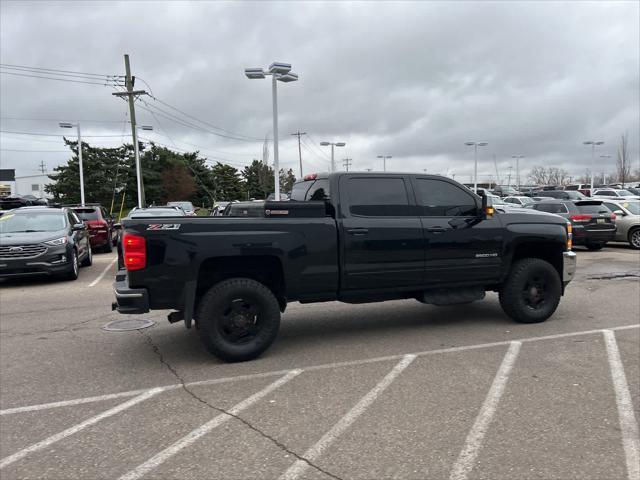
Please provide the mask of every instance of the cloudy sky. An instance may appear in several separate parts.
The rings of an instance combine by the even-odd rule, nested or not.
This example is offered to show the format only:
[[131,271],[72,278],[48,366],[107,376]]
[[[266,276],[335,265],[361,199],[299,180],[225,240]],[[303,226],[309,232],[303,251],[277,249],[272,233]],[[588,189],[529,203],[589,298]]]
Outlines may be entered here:
[[[330,150],[317,144],[321,141],[345,141],[348,146],[335,150],[338,166],[348,156],[357,170],[383,168],[377,155],[392,155],[387,168],[399,171],[424,171],[457,176],[457,180],[469,181],[473,170],[473,150],[463,144],[471,139],[490,143],[480,150],[480,181],[496,174],[494,155],[500,176],[506,177],[514,154],[526,155],[521,164],[524,173],[533,165],[558,166],[579,177],[591,163],[591,149],[581,143],[589,139],[606,141],[596,152],[598,171],[612,172],[621,133],[628,132],[634,169],[640,167],[639,141],[640,121],[640,2],[525,2],[452,1],[390,2],[99,2],[0,1],[0,56],[2,67],[0,95],[2,168],[15,168],[18,175],[35,174],[42,159],[49,169],[67,160],[57,121],[81,121],[83,134],[91,144],[110,146],[130,140],[126,103],[112,96],[112,87],[13,75],[29,73],[15,65],[107,75],[124,74],[123,54],[130,53],[133,72],[139,79],[135,86],[154,93],[137,107],[138,123],[155,126],[144,138],[184,150],[200,150],[206,157],[239,167],[262,155],[262,139],[272,136],[270,80],[248,80],[243,74],[244,67],[266,67],[273,61],[289,62],[301,80],[279,86],[281,164],[298,172],[298,147],[292,132],[307,131],[302,150],[304,172],[329,170]],[[71,81],[87,78],[57,76]]]

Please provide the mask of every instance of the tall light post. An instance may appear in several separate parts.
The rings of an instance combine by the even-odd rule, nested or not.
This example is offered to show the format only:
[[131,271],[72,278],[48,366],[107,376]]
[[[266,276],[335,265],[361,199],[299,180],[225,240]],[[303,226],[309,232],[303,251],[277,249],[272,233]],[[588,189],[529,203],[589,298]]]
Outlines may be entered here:
[[477,150],[479,146],[484,146],[488,145],[488,142],[479,142],[469,141],[464,143],[466,144],[464,145],[470,146],[474,146],[474,192],[477,193],[477,179],[478,155]]
[[277,62],[273,62],[266,71],[261,68],[245,68],[245,75],[250,79],[264,79],[266,75],[271,75],[272,79],[273,126],[274,146],[274,175],[275,197],[276,201],[280,201],[279,157],[278,140],[277,86],[277,80],[286,83],[293,82],[298,80],[298,75],[292,72],[290,64]]
[[520,181],[519,164],[519,160],[526,157],[523,155],[512,155],[512,158],[516,159],[516,173],[517,189],[519,193],[520,191]]
[[331,146],[331,171],[334,172],[336,171],[334,156],[334,147],[343,147],[347,144],[344,142],[333,142],[321,141],[320,144],[322,146]]
[[[599,156],[601,157],[599,158],[607,159],[611,158],[611,155],[609,154],[603,154]],[[605,179],[604,168],[603,170],[602,183],[605,184]],[[624,184],[623,187],[624,189]]]
[[383,159],[383,171],[386,171],[386,160],[389,159],[394,158],[390,155],[378,155],[377,158]]
[[81,201],[81,205],[84,206],[85,204],[84,180],[83,175],[83,164],[82,147],[81,132],[80,123],[75,124],[67,122],[60,122],[59,125],[62,128],[70,128],[77,127],[78,147],[79,169],[80,195]]
[[604,144],[604,141],[596,141],[590,140],[588,141],[584,141],[583,144],[586,145],[591,145],[592,150],[591,173],[591,180],[590,197],[593,193],[594,188],[594,184],[595,152],[595,146]]

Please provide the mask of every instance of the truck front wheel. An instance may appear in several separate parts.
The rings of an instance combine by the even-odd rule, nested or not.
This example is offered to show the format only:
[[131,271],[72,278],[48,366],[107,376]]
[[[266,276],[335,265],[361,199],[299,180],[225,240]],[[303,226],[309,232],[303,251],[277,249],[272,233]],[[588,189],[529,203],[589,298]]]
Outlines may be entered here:
[[246,278],[232,278],[221,282],[211,287],[201,299],[197,314],[198,329],[200,337],[208,351],[222,360],[233,362],[252,360],[257,357],[268,348],[277,336],[280,323],[280,309],[276,297],[266,286],[254,280]]
[[544,260],[535,258],[528,258],[515,261],[510,272],[499,293],[500,304],[507,315],[517,322],[524,323],[536,323],[545,321],[554,313],[560,301],[562,289],[560,276],[554,267]]

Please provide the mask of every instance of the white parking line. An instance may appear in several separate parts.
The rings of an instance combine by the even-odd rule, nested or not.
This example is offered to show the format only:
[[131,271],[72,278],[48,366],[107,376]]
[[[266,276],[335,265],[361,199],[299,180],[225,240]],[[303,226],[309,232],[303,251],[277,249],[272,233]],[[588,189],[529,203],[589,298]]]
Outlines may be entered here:
[[473,467],[484,437],[496,411],[498,404],[503,393],[511,371],[516,360],[521,346],[521,342],[513,341],[511,344],[500,366],[478,415],[465,441],[465,445],[452,469],[449,480],[465,480]]
[[[117,398],[137,395],[150,389],[140,389],[135,390],[82,398],[11,408],[0,410],[0,416],[33,411],[43,410],[80,404],[97,402]],[[313,371],[370,364],[402,359],[405,354],[397,354],[387,356],[315,365],[303,368],[306,371]],[[279,370],[259,373],[190,382],[185,386],[202,386],[273,376],[284,375],[291,370]],[[460,352],[509,345],[512,341],[511,340],[431,350],[413,353],[411,355],[424,356]],[[572,332],[535,337],[520,338],[513,341],[523,342],[532,342],[549,340],[602,333],[602,329]],[[609,328],[613,331],[621,331],[640,328],[640,324],[629,325]],[[183,384],[174,384],[156,388],[167,390],[181,388]]]
[[[379,396],[415,359],[417,355],[405,355],[399,363],[371,390],[346,414],[326,433],[322,437],[319,441],[302,455],[302,457],[312,462],[316,460],[332,443],[354,423]],[[310,464],[302,460],[297,460],[280,478],[280,480],[294,480],[300,477],[306,470]]]
[[117,260],[119,258],[115,257],[117,258],[112,259],[97,278],[92,282],[88,285],[88,287],[92,287],[99,283]]
[[640,435],[637,421],[636,420],[628,384],[614,332],[611,330],[603,330],[604,337],[615,394],[623,445],[626,461],[628,480],[640,480]]
[[229,410],[229,414],[225,413],[218,415],[208,422],[197,428],[170,446],[139,466],[120,477],[120,480],[135,480],[140,478],[156,468],[168,459],[183,449],[191,445],[209,432],[232,418],[273,391],[286,383],[301,373],[303,370],[292,370],[284,376],[267,386],[267,387],[237,404]]
[[113,416],[143,401],[148,399],[162,391],[161,389],[157,388],[146,392],[117,406],[88,419],[81,423],[67,429],[19,451],[5,458],[0,461],[0,469],[4,468],[9,465],[23,458],[29,454],[47,447],[90,426],[91,426],[106,418]]

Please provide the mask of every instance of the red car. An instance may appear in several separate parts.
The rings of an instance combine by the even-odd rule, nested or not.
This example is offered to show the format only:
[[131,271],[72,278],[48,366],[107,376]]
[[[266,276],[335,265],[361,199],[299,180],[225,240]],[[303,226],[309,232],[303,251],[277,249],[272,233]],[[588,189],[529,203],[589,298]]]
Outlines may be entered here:
[[106,252],[111,252],[113,246],[117,241],[117,232],[113,225],[113,219],[108,213],[105,208],[99,205],[86,205],[84,206],[73,206],[72,209],[76,214],[87,226],[90,236],[90,242],[92,250],[101,249]]

